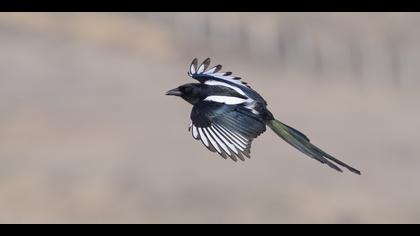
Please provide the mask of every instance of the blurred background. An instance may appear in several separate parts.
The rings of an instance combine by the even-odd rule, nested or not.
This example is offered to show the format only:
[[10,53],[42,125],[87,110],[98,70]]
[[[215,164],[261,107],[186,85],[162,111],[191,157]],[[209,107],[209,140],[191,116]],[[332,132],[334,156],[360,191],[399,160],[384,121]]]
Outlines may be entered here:
[[[0,13],[0,223],[420,223],[420,27],[420,14],[414,13]],[[269,130],[253,142],[252,159],[236,163],[210,152],[187,131],[191,106],[182,100],[163,95],[166,91],[184,83],[195,82],[186,76],[188,67],[194,56],[201,60],[211,56],[213,64],[222,64],[225,70],[240,76],[267,99],[270,109],[278,119],[304,132],[315,144],[362,171],[362,177],[349,172],[339,173],[305,156],[285,143]]]

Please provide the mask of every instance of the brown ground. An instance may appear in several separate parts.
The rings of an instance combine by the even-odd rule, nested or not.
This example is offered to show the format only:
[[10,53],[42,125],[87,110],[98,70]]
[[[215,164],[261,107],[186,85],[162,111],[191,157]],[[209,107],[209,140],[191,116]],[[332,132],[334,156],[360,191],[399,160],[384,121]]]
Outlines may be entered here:
[[42,30],[22,29],[3,20],[0,31],[0,182],[0,223],[403,223],[420,223],[420,133],[419,88],[398,89],[376,85],[363,86],[350,82],[347,77],[312,80],[308,74],[289,71],[285,73],[279,68],[226,59],[216,55],[214,60],[242,77],[265,96],[271,110],[280,120],[303,131],[319,146],[362,171],[362,177],[347,172],[338,173],[292,149],[269,130],[253,142],[252,160],[235,163],[208,151],[188,133],[190,105],[180,100],[163,95],[165,91],[182,83],[191,82],[185,75],[192,55],[147,56],[145,51],[101,45],[95,41],[56,35]]

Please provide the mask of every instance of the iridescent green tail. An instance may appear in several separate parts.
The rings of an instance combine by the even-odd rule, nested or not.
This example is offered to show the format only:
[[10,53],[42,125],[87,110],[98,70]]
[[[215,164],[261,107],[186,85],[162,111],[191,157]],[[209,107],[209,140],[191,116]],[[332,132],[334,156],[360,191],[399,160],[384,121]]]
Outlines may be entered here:
[[346,164],[323,151],[319,148],[312,144],[306,135],[291,127],[275,119],[274,119],[267,122],[267,125],[280,137],[288,143],[297,149],[304,153],[310,157],[315,159],[325,164],[338,171],[343,172],[336,164],[340,165],[346,168],[352,172],[360,175],[361,173],[360,171]]

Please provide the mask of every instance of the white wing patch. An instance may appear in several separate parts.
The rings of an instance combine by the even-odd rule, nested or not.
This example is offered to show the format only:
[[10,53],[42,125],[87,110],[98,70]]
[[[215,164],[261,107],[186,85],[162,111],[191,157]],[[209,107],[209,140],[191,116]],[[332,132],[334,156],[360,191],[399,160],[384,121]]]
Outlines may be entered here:
[[209,75],[213,74],[222,68],[220,67],[222,66],[216,66],[204,72],[204,74]]
[[234,153],[239,154],[239,153],[237,149],[234,145],[230,140],[228,141],[225,137],[225,136],[220,133],[213,125],[211,128],[213,131],[222,141],[223,142],[229,147],[229,149],[233,151]]
[[199,138],[198,134],[199,136],[198,131],[196,126],[193,126],[192,129],[192,134],[195,139],[198,139]]
[[201,65],[200,66],[197,71],[197,74],[200,74],[204,72],[204,67],[205,69],[204,64],[203,64]]
[[203,128],[204,132],[206,136],[209,140],[212,145],[217,151],[219,153],[221,153],[221,151],[215,140],[212,138],[207,129],[208,128]]
[[217,135],[213,132],[212,127],[208,128],[207,129],[220,147],[230,156],[232,155],[230,151],[225,144],[226,143],[224,143],[220,140],[218,135]]
[[192,75],[196,73],[197,61],[197,59],[194,59],[190,66],[189,76],[190,75]]
[[219,96],[215,95],[213,96],[209,96],[204,99],[204,101],[209,101],[231,105],[241,104],[248,101],[248,99],[244,99],[236,97],[224,96]]
[[226,159],[226,155],[232,159],[232,160],[237,161],[237,157],[238,158],[244,161],[243,155],[249,156],[249,151],[251,140],[247,140],[246,138],[239,134],[231,131],[222,126],[213,123],[210,127],[197,127],[194,125],[191,126],[191,130],[193,138],[199,140],[208,148],[213,151],[216,151]]
[[198,128],[199,133],[200,137],[201,140],[206,147],[209,147],[209,143],[208,140],[204,134],[204,131],[203,133],[202,128]]
[[214,126],[219,129],[230,138],[228,139],[232,141],[230,142],[235,145],[239,150],[244,151],[246,148],[246,141],[245,141],[238,137],[239,136],[234,137],[231,132],[227,131],[224,127],[216,125]]
[[205,82],[204,83],[204,84],[209,85],[217,85],[224,86],[230,88],[234,90],[240,94],[246,96],[247,96],[240,88],[233,86],[227,83],[213,80],[209,80]]
[[256,105],[257,104],[253,101],[251,101],[244,107],[246,108],[250,110],[251,110],[251,112],[257,115],[261,114],[255,109]]

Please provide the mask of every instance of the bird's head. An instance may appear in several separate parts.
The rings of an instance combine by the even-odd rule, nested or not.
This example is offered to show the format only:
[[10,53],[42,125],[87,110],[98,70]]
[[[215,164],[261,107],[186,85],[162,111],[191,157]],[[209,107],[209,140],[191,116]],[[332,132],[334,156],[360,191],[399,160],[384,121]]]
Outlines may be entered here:
[[189,84],[185,84],[178,87],[170,90],[166,92],[166,95],[178,96],[181,97],[188,102],[194,105],[200,101],[201,94],[201,90],[202,90],[199,85],[200,84],[195,84],[191,83]]

